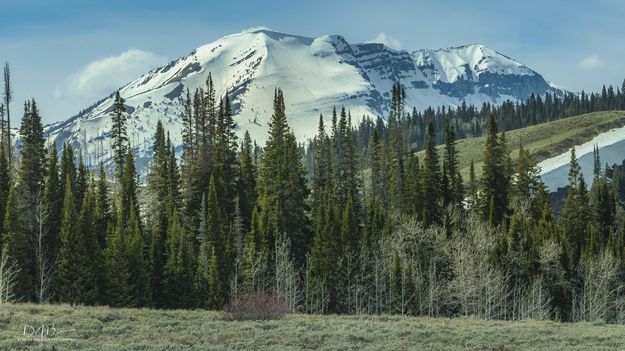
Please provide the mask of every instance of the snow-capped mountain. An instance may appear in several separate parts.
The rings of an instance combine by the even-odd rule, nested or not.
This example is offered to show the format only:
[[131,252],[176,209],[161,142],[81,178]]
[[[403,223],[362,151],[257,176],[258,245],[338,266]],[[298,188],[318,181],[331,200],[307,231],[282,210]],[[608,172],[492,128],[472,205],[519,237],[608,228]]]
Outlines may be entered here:
[[[218,96],[229,93],[232,100],[236,123],[241,133],[246,130],[261,144],[265,141],[272,110],[274,87],[281,87],[285,93],[288,120],[298,138],[304,140],[313,136],[316,131],[319,114],[329,115],[333,106],[345,106],[356,120],[364,115],[384,117],[389,109],[391,85],[398,80],[406,89],[406,107],[422,110],[430,106],[456,106],[464,101],[468,104],[480,105],[485,102],[497,104],[509,99],[514,100],[526,99],[530,95],[564,91],[549,83],[539,74],[518,62],[482,45],[477,44],[438,50],[420,50],[412,52],[391,49],[379,43],[350,44],[342,36],[334,35],[311,38],[260,29],[230,35],[196,49],[186,56],[147,73],[120,89],[120,93],[126,101],[128,116],[128,134],[141,168],[143,162],[149,161],[151,141],[158,118],[170,133],[174,144],[180,146],[183,96],[186,89],[192,90],[205,84],[208,73],[212,72]],[[95,164],[99,161],[110,162],[110,138],[112,96],[108,96],[69,120],[46,127],[50,140],[59,144],[68,141],[81,147],[88,163]]]

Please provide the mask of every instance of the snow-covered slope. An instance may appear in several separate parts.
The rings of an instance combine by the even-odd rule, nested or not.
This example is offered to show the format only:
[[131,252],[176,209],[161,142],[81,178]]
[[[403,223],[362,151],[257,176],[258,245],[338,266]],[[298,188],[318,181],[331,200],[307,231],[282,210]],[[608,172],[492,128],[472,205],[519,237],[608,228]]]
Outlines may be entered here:
[[[119,90],[126,101],[128,114],[128,133],[139,162],[149,161],[151,140],[158,118],[163,122],[175,145],[180,145],[180,136],[183,95],[187,88],[192,91],[205,83],[208,73],[212,72],[218,96],[229,93],[233,102],[236,122],[241,133],[246,130],[261,144],[265,141],[272,110],[272,100],[275,87],[281,87],[285,93],[287,115],[297,137],[301,140],[314,136],[320,113],[329,114],[333,106],[344,106],[350,110],[355,120],[365,115],[385,117],[390,103],[390,91],[393,83],[399,80],[406,90],[407,107],[421,110],[429,106],[456,106],[464,100],[469,104],[500,103],[508,99],[526,99],[531,93],[564,92],[544,80],[542,76],[518,62],[482,45],[473,45],[439,50],[397,51],[380,44],[350,44],[343,37],[335,35],[310,38],[262,29],[230,35],[196,49],[186,56],[147,73]],[[73,118],[46,127],[50,139],[58,144],[68,141],[81,146],[88,163],[110,162],[110,137],[112,97],[108,96]]]
[[[602,167],[606,164],[610,165],[617,164],[621,164],[625,159],[625,127],[613,129],[597,135],[591,140],[583,144],[575,146],[576,154],[585,179],[591,185],[593,178],[593,148],[596,144],[599,148],[600,159]],[[555,191],[559,188],[564,187],[568,185],[568,177],[570,157],[570,149],[566,152],[543,161],[538,164],[541,169],[541,177],[551,191]]]

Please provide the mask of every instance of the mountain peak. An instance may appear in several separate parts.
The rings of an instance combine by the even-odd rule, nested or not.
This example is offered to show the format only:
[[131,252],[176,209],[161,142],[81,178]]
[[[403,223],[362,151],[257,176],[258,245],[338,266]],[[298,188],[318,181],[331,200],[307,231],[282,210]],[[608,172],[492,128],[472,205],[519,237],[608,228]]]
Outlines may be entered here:
[[[216,96],[230,95],[239,133],[247,131],[262,145],[267,136],[268,126],[272,113],[273,91],[278,86],[285,91],[286,111],[289,122],[299,140],[311,139],[316,132],[319,113],[328,114],[334,106],[346,106],[356,121],[364,115],[385,117],[389,111],[391,86],[400,81],[406,92],[406,108],[422,110],[430,106],[456,106],[464,102],[478,106],[484,103],[499,104],[508,99],[521,100],[532,94],[561,91],[545,81],[542,76],[523,65],[481,44],[473,44],[449,49],[408,51],[391,49],[382,44],[369,43],[351,44],[341,35],[327,35],[314,38],[278,32],[260,26],[224,37],[194,50],[188,55],[147,73],[120,89],[129,114],[127,130],[140,167],[149,163],[154,129],[159,118],[171,135],[173,145],[180,146],[185,91],[204,87],[209,71],[215,84]],[[84,111],[80,116],[47,127],[48,136],[58,144],[68,142],[82,146],[88,163],[111,162],[108,139],[110,135],[112,97],[108,96]]]

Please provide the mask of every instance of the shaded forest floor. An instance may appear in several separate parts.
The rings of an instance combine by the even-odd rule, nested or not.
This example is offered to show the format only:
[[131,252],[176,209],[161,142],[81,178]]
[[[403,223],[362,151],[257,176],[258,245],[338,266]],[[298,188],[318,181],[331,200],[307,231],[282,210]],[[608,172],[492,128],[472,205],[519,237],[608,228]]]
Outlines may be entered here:
[[[0,304],[0,350],[222,350],[227,349],[250,350],[298,350],[302,349],[341,350],[597,350],[625,349],[625,326],[582,323],[573,324],[531,321],[512,322],[504,321],[482,321],[469,318],[436,318],[389,316],[324,316],[290,315],[279,321],[254,321],[236,322],[223,320],[220,313],[207,311],[131,309],[116,309],[104,307],[73,307],[65,305]],[[37,336],[23,336],[25,327],[28,335],[35,329]],[[39,328],[43,325],[44,338]]]

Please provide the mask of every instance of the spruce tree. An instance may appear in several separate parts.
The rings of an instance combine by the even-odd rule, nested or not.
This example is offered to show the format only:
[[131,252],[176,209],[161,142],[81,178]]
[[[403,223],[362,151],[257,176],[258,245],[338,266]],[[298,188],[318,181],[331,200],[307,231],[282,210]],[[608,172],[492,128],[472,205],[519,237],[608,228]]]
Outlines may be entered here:
[[593,219],[597,227],[599,236],[596,240],[595,244],[598,251],[606,245],[613,230],[615,230],[616,208],[616,202],[612,188],[609,186],[608,181],[604,176],[596,180],[595,184],[593,184],[593,199],[592,203]]
[[444,124],[445,156],[443,162],[443,168],[447,178],[447,189],[443,189],[444,194],[443,203],[446,206],[451,204],[460,208],[464,197],[463,184],[458,165],[458,154],[456,148],[456,137],[454,128],[451,124],[450,119],[446,116]]
[[198,256],[197,275],[197,282],[200,301],[200,306],[206,306],[210,308],[220,308],[215,303],[225,301],[225,288],[224,279],[228,279],[228,273],[227,268],[230,263],[225,252],[224,227],[217,198],[214,178],[211,177],[206,204],[205,206],[203,201],[202,211],[204,218],[201,223],[200,232],[201,236],[199,239],[200,244]]
[[323,190],[322,200],[320,203],[319,215],[316,219],[314,237],[308,260],[310,290],[319,292],[324,291],[329,297],[324,305],[320,306],[321,312],[337,312],[338,301],[336,300],[337,276],[335,269],[336,260],[343,251],[343,244],[341,234],[341,222],[337,199],[333,188],[327,188]]
[[593,170],[594,180],[598,179],[601,175],[601,164],[599,150],[597,143],[593,146]]
[[246,232],[250,230],[251,220],[252,213],[257,196],[256,191],[256,180],[257,172],[253,157],[254,152],[251,138],[248,132],[246,131],[244,136],[239,155],[239,165],[238,194],[240,212],[243,220],[243,226]]
[[207,283],[208,291],[208,308],[213,309],[221,309],[225,301],[222,292],[224,288],[222,282],[219,278],[219,271],[218,258],[214,247],[211,247],[209,256],[208,265]]
[[472,159],[470,164],[468,189],[468,194],[471,198],[471,202],[470,207],[472,207],[475,205],[477,193],[478,191],[478,183],[477,178],[475,172],[475,168],[473,159]]
[[84,234],[78,224],[78,212],[73,193],[71,180],[68,175],[65,182],[66,186],[64,196],[61,229],[60,235],[61,239],[61,245],[58,260],[58,272],[56,282],[56,294],[60,302],[75,304],[80,303],[87,303],[85,294],[88,282],[95,280],[87,272],[88,257],[91,253],[88,252],[84,238]]
[[120,181],[119,196],[118,204],[123,224],[128,221],[131,211],[134,211],[136,216],[139,212],[137,196],[136,172],[135,168],[134,159],[131,152],[125,154],[125,162],[123,168],[124,170],[123,175]]
[[420,173],[421,177],[421,192],[423,199],[427,199],[423,204],[423,208],[421,216],[424,226],[428,226],[441,223],[441,206],[440,202],[441,196],[441,185],[440,181],[441,177],[440,173],[438,155],[435,145],[435,135],[433,122],[429,121],[428,130],[423,168]]
[[50,146],[48,157],[47,174],[45,179],[44,202],[44,212],[46,215],[44,226],[47,231],[45,238],[45,250],[49,255],[49,259],[54,262],[60,246],[60,231],[63,205],[62,207],[62,202],[64,195],[59,187],[59,172],[56,146],[54,142]]
[[493,115],[491,113],[488,123],[483,162],[484,162],[480,183],[481,211],[483,219],[489,221],[494,225],[501,224],[507,211],[508,205],[508,185],[507,172],[506,155],[504,148],[501,144],[502,139],[498,138],[498,132],[496,123]]
[[236,126],[233,119],[229,97],[226,95],[220,104],[216,134],[216,141],[214,149],[214,168],[212,174],[218,189],[220,189],[219,198],[222,214],[229,221],[234,213],[234,205],[237,194],[237,178],[239,171],[239,166],[237,158],[237,152],[238,144],[237,137],[235,132]]
[[420,216],[422,212],[423,199],[421,198],[420,187],[420,166],[418,157],[412,153],[408,156],[408,160],[406,168],[406,194],[405,198],[406,204],[405,206],[408,214],[414,216]]
[[70,183],[75,185],[76,173],[76,169],[74,161],[74,154],[72,146],[68,143],[64,143],[63,147],[61,159],[59,181],[59,186],[60,192],[64,192],[66,185],[66,180],[69,175]]
[[30,301],[34,299],[34,266],[33,257],[30,251],[30,234],[25,229],[20,216],[16,188],[11,186],[7,202],[4,221],[4,226],[3,245],[9,258],[9,261],[15,263],[19,272],[13,291],[16,299],[23,301]]
[[165,259],[165,243],[170,225],[170,212],[174,210],[170,202],[169,192],[168,151],[166,148],[165,133],[160,119],[157,124],[152,151],[153,153],[153,161],[148,178],[148,192],[150,199],[147,212],[150,235],[149,260],[150,264],[152,296],[155,305],[162,307],[167,304],[167,299],[164,295],[163,279]]
[[386,174],[386,162],[385,153],[383,150],[383,146],[382,141],[378,133],[377,129],[374,129],[369,145],[369,149],[371,149],[371,195],[372,199],[379,201],[385,210],[388,209],[387,183]]
[[13,96],[11,85],[9,62],[5,62],[3,74],[4,80],[4,107],[6,111],[6,123],[2,132],[2,138],[5,143],[5,149],[6,155],[8,162],[8,168],[11,172],[12,166],[12,147],[11,136],[10,129],[11,131],[10,112],[10,104],[12,100]]
[[96,232],[96,236],[98,240],[98,243],[101,248],[105,248],[107,234],[111,225],[111,212],[109,194],[109,189],[107,181],[103,163],[100,163],[99,168],[99,172],[95,192],[95,199],[96,207],[95,212]]
[[389,169],[390,177],[390,193],[393,206],[403,212],[405,212],[404,206],[405,184],[405,172],[404,155],[405,151],[404,124],[404,106],[405,92],[399,83],[395,83],[392,89],[391,110],[388,118],[389,140],[389,159],[391,164]]
[[99,269],[102,265],[102,252],[100,244],[98,240],[96,226],[96,205],[93,187],[89,187],[84,194],[76,225],[78,240],[83,242],[85,252],[82,278],[84,281],[81,294],[83,303],[90,304],[94,304],[101,301],[101,290],[103,283]]
[[4,225],[4,221],[7,203],[11,186],[10,179],[8,164],[5,154],[5,148],[4,143],[0,142],[0,247],[2,246],[3,240],[3,235],[5,231]]
[[129,279],[128,283],[130,296],[129,307],[138,307],[149,306],[151,303],[151,293],[149,283],[149,271],[144,254],[145,250],[144,245],[144,241],[141,233],[138,216],[133,203],[131,203],[129,216],[126,222],[125,232],[126,248],[125,252],[129,275]]
[[107,304],[113,307],[126,307],[131,306],[132,298],[132,293],[129,282],[130,276],[127,254],[127,243],[124,225],[120,214],[117,214],[116,225],[111,229],[106,242],[106,247],[104,253],[104,265],[106,280],[106,289],[105,300]]
[[34,99],[25,103],[25,110],[20,129],[21,141],[21,148],[19,176],[19,184],[25,187],[30,201],[29,205],[33,206],[35,201],[34,197],[43,195],[43,188],[45,177],[45,160],[46,156],[44,144],[45,140],[43,136],[43,127],[37,106]]
[[301,155],[294,136],[289,128],[285,112],[284,96],[281,90],[277,88],[274,99],[274,112],[269,126],[270,130],[260,165],[257,189],[258,191],[257,207],[259,215],[259,233],[254,234],[268,244],[269,252],[273,251],[275,233],[285,233],[291,242],[293,254],[296,260],[300,265],[304,260],[304,256],[311,242],[309,234],[305,200],[308,194],[308,190],[306,186],[305,171],[300,161]]
[[115,94],[115,99],[112,108],[113,113],[111,131],[111,138],[112,144],[111,144],[117,179],[121,180],[124,169],[123,169],[126,159],[126,154],[128,151],[128,145],[127,147],[128,140],[126,122],[127,118],[126,113],[125,101],[121,96],[119,90]]
[[575,148],[572,148],[569,166],[569,184],[567,190],[567,197],[558,222],[558,229],[562,237],[565,241],[566,248],[570,256],[569,259],[572,264],[576,265],[581,254],[582,244],[585,240],[587,225],[588,222],[584,220],[587,204],[585,184],[576,155]]
[[168,307],[175,308],[186,308],[191,307],[194,300],[193,285],[192,246],[187,235],[178,219],[178,213],[174,210],[167,233],[166,248],[166,261],[163,267],[162,278],[163,276],[164,301]]

